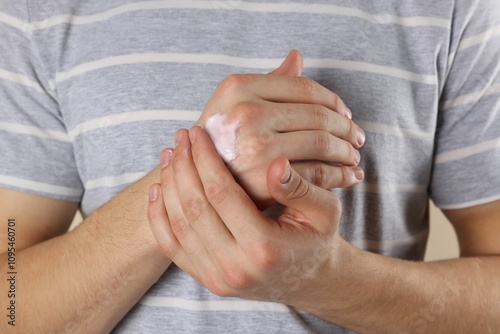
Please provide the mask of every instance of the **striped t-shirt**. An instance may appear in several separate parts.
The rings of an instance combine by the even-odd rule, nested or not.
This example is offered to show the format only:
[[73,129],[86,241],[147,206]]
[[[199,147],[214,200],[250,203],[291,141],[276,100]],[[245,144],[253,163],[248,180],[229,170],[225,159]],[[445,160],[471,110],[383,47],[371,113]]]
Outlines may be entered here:
[[[218,83],[232,73],[268,72],[277,66],[292,47],[301,51],[305,57],[304,74],[339,94],[353,112],[355,122],[368,133],[361,155],[366,177],[361,185],[337,191],[343,203],[341,235],[356,246],[378,253],[413,260],[422,260],[428,231],[428,198],[432,198],[439,207],[448,209],[463,208],[500,199],[500,0],[413,0],[409,1],[289,0],[208,1],[198,0],[141,1],[137,0],[5,0],[0,2],[0,186],[66,200],[79,201],[84,217],[156,166],[160,149],[171,146],[176,129],[193,126]],[[116,328],[115,333],[282,333],[341,333],[345,330],[304,312],[279,304],[216,297],[173,264]]]

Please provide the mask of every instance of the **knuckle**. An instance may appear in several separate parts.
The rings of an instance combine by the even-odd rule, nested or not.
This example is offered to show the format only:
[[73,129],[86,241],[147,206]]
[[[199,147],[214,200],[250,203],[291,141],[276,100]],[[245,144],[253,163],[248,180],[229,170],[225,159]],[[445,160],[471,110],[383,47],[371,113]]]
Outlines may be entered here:
[[204,281],[203,283],[211,292],[218,296],[223,297],[232,297],[234,294],[232,289],[221,279],[216,275],[214,275]]
[[187,235],[188,227],[184,218],[185,217],[175,216],[174,217],[170,219],[171,227],[173,233],[180,239],[184,238]]
[[278,246],[273,243],[268,241],[258,243],[258,244],[254,251],[254,264],[260,272],[269,272],[274,271],[280,262],[281,256],[281,251]]
[[325,164],[317,163],[319,164],[315,164],[313,171],[311,183],[319,187],[325,187],[327,184],[327,179],[328,175]]
[[255,152],[261,152],[266,149],[273,140],[274,136],[273,127],[273,118],[269,118],[269,113],[265,113],[263,108],[258,103],[246,101],[238,104],[232,109],[228,115],[230,120],[233,122],[238,122],[238,138],[241,138],[238,142],[238,147],[247,153],[248,151]]
[[314,82],[310,79],[303,77],[293,77],[295,81],[295,85],[298,89],[300,91],[307,96],[309,96],[314,95],[315,91],[315,86]]
[[213,205],[218,205],[220,204],[227,198],[228,194],[226,187],[220,184],[215,182],[212,182],[207,186],[206,191],[206,195],[209,202]]
[[158,245],[161,252],[166,256],[171,259],[173,259],[175,256],[176,252],[176,248],[174,245],[174,243],[169,240],[166,241],[158,242]]
[[345,187],[352,184],[353,183],[352,179],[353,180],[352,172],[350,168],[345,166],[342,166],[341,169],[341,183],[340,187]]
[[243,74],[232,74],[227,77],[219,84],[218,89],[223,93],[227,93],[239,91],[245,84],[247,80]]
[[321,105],[315,104],[313,107],[312,114],[316,124],[322,128],[327,129],[330,122],[330,119],[329,114],[326,108]]
[[184,214],[186,218],[189,222],[193,222],[197,221],[200,217],[204,208],[205,207],[204,202],[201,198],[197,197],[193,198],[191,198],[186,201],[182,202],[182,207]]
[[358,154],[356,149],[349,143],[345,141],[343,141],[338,143],[336,150],[336,152],[339,156],[339,160],[343,162],[348,165],[355,165],[357,164]]
[[238,147],[240,151],[245,155],[247,160],[250,159],[254,159],[260,156],[265,154],[269,149],[272,144],[274,139],[273,134],[268,131],[262,131],[259,136],[252,135],[254,136],[245,137],[245,140],[238,142]]
[[339,110],[343,104],[343,102],[340,97],[340,96],[334,93],[332,93],[331,96],[331,102],[334,107],[336,111],[340,111]]
[[271,128],[272,128],[278,131],[285,131],[291,123],[291,119],[293,119],[293,114],[291,108],[286,106],[279,106],[282,108],[275,108],[273,111],[273,115],[274,113],[275,117],[272,121]]
[[320,152],[326,152],[326,153],[330,152],[331,148],[330,137],[328,133],[324,131],[318,131],[320,132],[316,132],[315,139],[315,146],[319,153]]
[[299,177],[292,183],[292,184],[288,193],[287,196],[288,199],[299,199],[304,197],[308,195],[311,190],[310,189],[309,185],[303,178]]
[[245,101],[237,104],[232,109],[229,114],[232,121],[238,121],[242,124],[246,124],[250,123],[251,124],[261,116],[260,110],[261,111],[260,107],[257,103],[249,101]]
[[223,268],[227,286],[232,290],[240,291],[245,290],[252,286],[254,281],[250,274],[243,269],[238,265],[228,265]]

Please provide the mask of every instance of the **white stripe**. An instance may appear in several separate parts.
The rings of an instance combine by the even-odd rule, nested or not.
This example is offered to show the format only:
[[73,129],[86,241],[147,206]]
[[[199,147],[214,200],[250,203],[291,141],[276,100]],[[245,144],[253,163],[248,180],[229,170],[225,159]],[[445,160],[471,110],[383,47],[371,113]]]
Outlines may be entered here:
[[477,35],[466,38],[461,41],[458,47],[458,51],[462,51],[463,50],[482,43],[487,41],[492,38],[500,35],[500,26],[497,26]]
[[411,138],[428,141],[432,141],[434,138],[434,133],[430,133],[419,131],[406,129],[395,126],[380,123],[368,122],[369,121],[356,120],[356,124],[360,126],[363,130],[367,132],[376,133],[401,137],[406,137]]
[[125,112],[123,113],[115,114],[95,119],[78,124],[74,129],[69,132],[69,137],[73,140],[79,135],[86,132],[98,129],[102,129],[110,126],[128,123],[144,121],[178,120],[179,121],[197,121],[201,114],[199,111],[177,110],[142,110],[140,111]]
[[487,41],[492,38],[500,35],[500,26],[490,29],[480,34],[463,39],[460,43],[456,51],[449,54],[448,61],[448,73],[458,52]]
[[449,210],[462,209],[471,207],[479,205],[487,204],[495,201],[499,201],[500,199],[500,194],[497,195],[481,199],[471,201],[457,204],[444,205],[438,204],[436,202],[436,206],[444,210]]
[[135,182],[147,174],[147,172],[138,172],[136,173],[128,173],[120,175],[104,177],[97,179],[87,181],[84,186],[85,189],[88,190],[99,188],[110,188],[125,185],[131,184],[131,183]]
[[409,184],[375,184],[363,182],[352,187],[346,188],[345,191],[361,192],[366,193],[388,194],[397,193],[427,193],[427,185]]
[[147,1],[124,5],[96,14],[84,16],[64,15],[55,16],[45,20],[32,23],[32,30],[44,29],[63,23],[75,25],[83,25],[105,20],[118,15],[135,11],[147,10],[170,9],[190,9],[213,10],[218,9],[235,10],[252,12],[275,13],[294,13],[317,14],[326,14],[353,17],[355,17],[379,24],[396,24],[404,26],[433,26],[445,28],[449,28],[450,24],[450,20],[430,17],[405,17],[386,14],[375,15],[355,8],[343,7],[331,5],[309,4],[291,4],[255,3],[240,1],[233,1],[230,3],[226,1],[212,1],[178,0],[176,1]]
[[428,236],[429,231],[426,230],[416,234],[403,239],[391,240],[380,240],[382,241],[374,240],[359,240],[347,241],[351,244],[357,247],[365,250],[376,251],[382,253],[392,250],[396,248],[414,244],[425,240]]
[[0,183],[5,185],[12,186],[28,190],[64,196],[78,197],[82,195],[82,190],[48,184],[19,178],[5,175],[0,175]]
[[[165,120],[188,121],[197,121],[201,115],[201,112],[188,110],[140,110],[115,114],[95,119],[79,124],[69,132],[69,137],[73,140],[78,136],[86,132],[98,129],[103,129],[107,127],[121,124],[145,121],[160,121]],[[377,133],[402,137],[406,137],[424,140],[433,140],[433,133],[429,133],[412,130],[403,129],[398,127],[384,124],[364,121],[356,121],[366,132]]]
[[[336,60],[332,59],[304,59],[304,68],[324,68],[339,69],[359,72],[363,72],[384,75],[415,82],[431,85],[437,85],[437,77],[433,75],[426,75],[413,72],[392,67],[378,65],[364,62]],[[277,64],[283,59],[278,60],[276,60]],[[268,68],[274,68],[274,66]]]
[[[51,87],[75,76],[101,69],[114,66],[144,63],[185,63],[208,64],[214,64],[262,70],[267,70],[275,68],[282,62],[281,58],[273,59],[233,57],[233,56],[210,54],[184,54],[162,53],[145,53],[141,54],[133,54],[110,57],[94,61],[81,64],[66,72],[57,72],[54,82],[50,82]],[[328,59],[305,59],[305,68],[324,68],[339,69],[385,75],[411,81],[432,85],[437,84],[437,78],[433,75],[424,75],[400,69],[363,62],[347,61]]]
[[29,32],[30,28],[29,24],[21,21],[18,19],[2,12],[0,12],[0,23],[2,23],[11,26],[20,30],[24,32]]
[[69,143],[70,139],[66,133],[62,132],[47,130],[33,126],[23,125],[15,123],[0,122],[0,130],[13,133],[17,133],[41,138],[45,138]]
[[0,79],[3,79],[19,84],[32,88],[33,88],[39,92],[44,92],[43,88],[40,85],[40,84],[32,80],[26,76],[24,75],[0,69]]
[[189,300],[181,298],[150,296],[144,296],[139,302],[139,304],[148,306],[172,308],[202,312],[228,311],[243,312],[261,311],[282,312],[290,312],[290,309],[285,305],[276,303],[246,300],[228,300],[218,301],[206,300],[202,301],[194,300]]
[[493,149],[500,148],[500,138],[492,140],[467,147],[450,151],[436,155],[435,160],[435,164],[439,164],[457,160],[461,159]]
[[478,101],[483,97],[489,96],[491,95],[500,94],[500,84],[494,85],[480,91],[474,92],[469,94],[463,95],[451,100],[441,102],[441,109],[447,109],[468,104],[470,103],[474,103]]

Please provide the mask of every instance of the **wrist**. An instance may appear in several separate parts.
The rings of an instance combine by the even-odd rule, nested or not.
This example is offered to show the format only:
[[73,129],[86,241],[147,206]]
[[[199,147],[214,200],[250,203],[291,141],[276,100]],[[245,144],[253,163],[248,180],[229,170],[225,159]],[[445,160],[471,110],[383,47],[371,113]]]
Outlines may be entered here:
[[105,205],[91,214],[72,232],[77,234],[79,239],[85,244],[99,244],[108,250],[109,253],[120,254],[131,259],[138,258],[154,258],[165,257],[161,252],[155,239],[149,228],[147,221],[135,220],[125,220],[119,216],[112,216],[107,209]]
[[361,251],[344,240],[338,233],[331,241],[323,245],[318,245],[318,250],[315,254],[317,258],[316,261],[326,257],[321,266],[321,268],[311,280],[300,289],[300,293],[293,296],[293,300],[289,300],[288,304],[307,312],[324,318],[325,311],[330,315],[334,314],[344,309],[351,307],[350,294],[349,290],[356,287],[352,280],[352,273]]
[[90,214],[79,227],[82,238],[87,238],[94,243],[97,242],[105,243],[110,249],[110,251],[120,253],[131,258],[146,258],[161,263],[167,260],[159,248],[156,240],[149,226],[147,215],[147,210],[149,199],[149,188],[151,184],[158,182],[159,176],[159,167],[155,169],[120,193],[111,200]]
[[400,313],[399,304],[402,296],[412,295],[412,291],[418,291],[419,280],[417,275],[419,263],[384,256],[359,249],[338,236],[330,257],[329,262],[317,283],[312,288],[313,292],[304,295],[302,299],[295,306],[307,312],[344,327],[360,332],[366,332],[366,324],[378,324],[380,314]]

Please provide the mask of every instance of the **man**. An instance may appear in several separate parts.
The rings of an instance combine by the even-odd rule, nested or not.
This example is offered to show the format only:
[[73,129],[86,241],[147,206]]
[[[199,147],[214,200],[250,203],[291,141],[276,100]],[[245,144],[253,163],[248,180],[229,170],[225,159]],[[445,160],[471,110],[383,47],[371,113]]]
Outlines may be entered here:
[[[1,219],[17,218],[18,324],[24,332],[180,332],[342,332],[341,326],[363,332],[455,332],[473,328],[480,333],[495,329],[498,322],[498,258],[499,178],[496,172],[498,164],[498,5],[495,1],[449,1],[346,4],[340,1],[296,2],[155,1],[145,2],[50,1],[6,2],[1,3],[2,134]],[[280,262],[279,238],[270,244],[254,238],[260,261],[227,266],[235,274],[228,290],[227,275],[198,277],[188,264],[208,254],[196,248],[186,252],[163,242],[162,246],[181,269],[165,258],[151,232],[146,217],[149,186],[159,181],[156,153],[173,139],[176,129],[193,126],[209,98],[216,85],[232,73],[266,73],[292,48],[300,49],[306,57],[304,75],[330,89],[328,101],[339,95],[352,111],[354,122],[368,133],[361,152],[365,181],[359,186],[336,192],[342,204],[342,220],[334,196],[313,188],[303,200],[284,200],[288,188],[275,182],[288,169],[285,159],[274,157],[265,182],[272,197],[295,210],[287,223],[293,223],[299,211],[319,233],[291,234],[294,253],[318,260],[308,263],[300,257]],[[421,260],[427,233],[427,189],[456,227],[465,259],[427,264],[384,257],[356,249],[341,240],[372,251],[409,260]],[[346,187],[358,182],[355,155],[358,132],[333,134],[335,126],[324,128],[318,148],[347,147],[335,160],[346,163],[340,170],[313,161],[299,172],[325,187]],[[201,180],[215,172],[227,187],[235,187],[202,132],[194,128],[193,162],[178,159],[179,153],[192,148],[185,130],[165,174],[178,165]],[[309,103],[330,109],[326,123],[342,123],[340,108],[324,106],[313,81],[294,79],[298,72],[285,65],[286,71],[260,77],[254,86],[272,95],[285,86],[286,100],[260,99],[286,105],[301,91],[316,97]],[[246,92],[256,80],[254,76],[235,76],[214,95],[221,105],[232,96],[231,88]],[[243,211],[250,204],[239,190],[231,195],[245,203],[231,207],[235,215],[257,217],[258,210]],[[86,220],[74,231],[65,233],[79,202]],[[203,199],[200,184],[188,183],[178,169],[174,182],[184,182]],[[165,196],[169,213],[182,205],[184,191],[178,199]],[[310,247],[311,241],[343,251],[343,263],[326,247]],[[168,221],[151,219],[151,227],[168,232]],[[199,168],[200,146],[206,150],[207,168]],[[260,220],[252,219],[251,237],[263,229]],[[231,299],[229,295],[278,302],[270,303]],[[153,204],[162,204],[157,185],[152,192]],[[338,182],[338,171],[347,172],[346,182]],[[211,200],[218,217],[227,214]],[[7,256],[2,256],[2,272],[7,272]],[[265,145],[277,144],[264,133]],[[163,241],[166,234],[155,229],[155,235]],[[224,224],[238,224],[236,219],[223,219]],[[336,137],[345,144],[329,146]],[[226,253],[232,262],[242,258],[235,255]],[[209,219],[206,226],[224,226]],[[211,208],[203,201],[200,214]],[[189,275],[222,296],[213,294]],[[215,233],[227,253],[227,243]],[[292,185],[300,179],[291,172]],[[331,275],[336,268],[345,276]],[[308,202],[315,210],[302,209]],[[317,156],[304,159],[324,160]]]

